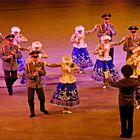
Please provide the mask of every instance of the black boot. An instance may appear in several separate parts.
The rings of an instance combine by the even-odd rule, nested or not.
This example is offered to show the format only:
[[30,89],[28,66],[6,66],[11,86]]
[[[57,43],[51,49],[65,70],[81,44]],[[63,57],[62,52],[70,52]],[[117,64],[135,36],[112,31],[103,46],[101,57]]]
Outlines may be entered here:
[[9,85],[8,88],[8,92],[10,96],[14,94],[13,93],[12,85]]
[[31,114],[30,115],[31,119],[33,117],[35,117],[35,115],[34,102],[32,101],[28,101],[30,109]]
[[46,110],[44,109],[39,110],[45,114],[46,115],[50,113]]
[[31,114],[30,117],[31,118],[35,117],[35,114]]
[[40,111],[47,115],[48,114],[50,113],[46,110],[44,105],[45,101],[44,100],[40,100]]

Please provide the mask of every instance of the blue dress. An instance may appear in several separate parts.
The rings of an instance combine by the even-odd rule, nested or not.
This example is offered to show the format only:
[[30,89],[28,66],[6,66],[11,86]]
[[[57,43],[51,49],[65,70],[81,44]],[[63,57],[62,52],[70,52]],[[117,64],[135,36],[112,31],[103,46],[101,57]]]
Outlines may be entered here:
[[105,76],[104,72],[107,71],[109,71],[110,75],[110,79],[113,81],[117,81],[121,79],[120,78],[119,74],[114,65],[112,62],[112,60],[101,60],[97,59],[91,75],[91,78],[95,80],[96,81],[100,81],[104,82],[105,80]]
[[83,70],[84,69],[90,67],[94,66],[93,65],[93,63],[89,55],[89,53],[87,49],[87,45],[84,41],[85,33],[82,34],[74,33],[71,38],[71,42],[73,43],[73,48],[71,56],[72,55],[73,62],[74,62],[78,65],[79,69]]
[[20,72],[25,70],[25,60],[20,50],[18,50],[18,53],[21,55],[19,56],[21,57],[17,58],[18,70]]
[[72,56],[73,62],[75,62],[78,66],[80,69],[84,69],[90,67],[94,66],[93,65],[93,63],[89,55],[87,48],[78,48],[74,47],[72,52]]
[[53,95],[52,99],[51,99],[50,103],[59,105],[60,106],[74,106],[79,104],[79,100],[78,93],[76,85],[76,83],[68,84],[68,83],[66,84],[59,82]]
[[20,50],[17,51],[20,53],[20,57],[18,59],[17,57],[18,70],[17,68],[18,72],[22,72],[22,76],[20,82],[22,84],[26,84],[27,83],[27,79],[25,75],[25,60]]
[[112,81],[116,81],[120,80],[120,78],[119,74],[112,61],[112,59],[110,55],[109,54],[110,50],[110,46],[114,44],[115,45],[120,44],[118,43],[110,42],[106,44],[99,43],[97,47],[96,46],[94,53],[96,54],[97,52],[98,56],[97,54],[97,59],[92,72],[91,77],[93,79],[96,81],[100,81],[105,82],[105,73],[107,70],[110,74],[110,78]]

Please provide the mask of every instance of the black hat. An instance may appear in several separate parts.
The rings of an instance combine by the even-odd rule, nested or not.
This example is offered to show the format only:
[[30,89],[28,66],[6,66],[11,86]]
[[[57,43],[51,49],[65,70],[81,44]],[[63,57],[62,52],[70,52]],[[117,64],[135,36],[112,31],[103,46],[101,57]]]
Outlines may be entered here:
[[36,55],[37,53],[37,55],[41,53],[40,51],[35,50],[31,52],[30,51],[29,55]]
[[138,27],[134,26],[131,26],[127,29],[130,30],[139,30]]
[[102,18],[107,17],[111,17],[111,14],[110,13],[106,13],[102,15]]
[[14,34],[9,34],[4,37],[4,38],[10,41],[12,41],[15,36]]
[[133,73],[133,69],[131,65],[124,65],[121,69],[122,74],[126,77],[130,77]]

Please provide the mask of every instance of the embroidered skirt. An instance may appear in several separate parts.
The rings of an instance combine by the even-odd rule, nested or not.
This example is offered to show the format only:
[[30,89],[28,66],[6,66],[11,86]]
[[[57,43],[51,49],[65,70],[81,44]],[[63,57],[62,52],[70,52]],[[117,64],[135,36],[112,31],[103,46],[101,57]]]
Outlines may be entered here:
[[105,71],[109,71],[110,75],[110,79],[113,81],[117,81],[121,79],[120,78],[119,74],[114,65],[112,62],[112,60],[101,60],[97,59],[93,70],[91,76],[91,78],[95,80],[96,81],[100,81],[104,82],[105,81],[105,77],[104,73]]
[[72,56],[73,62],[75,62],[78,66],[79,68],[84,69],[90,67],[94,66],[93,65],[93,63],[89,55],[87,48],[76,48],[74,47],[72,52]]
[[21,55],[19,56],[21,57],[17,58],[18,69],[16,69],[20,72],[25,70],[25,60],[21,52],[22,51],[18,51],[18,53]]
[[78,93],[76,85],[76,83],[68,84],[66,84],[59,82],[56,88],[56,91],[55,91],[51,100],[50,103],[59,105],[60,106],[74,106],[79,104],[79,100]]

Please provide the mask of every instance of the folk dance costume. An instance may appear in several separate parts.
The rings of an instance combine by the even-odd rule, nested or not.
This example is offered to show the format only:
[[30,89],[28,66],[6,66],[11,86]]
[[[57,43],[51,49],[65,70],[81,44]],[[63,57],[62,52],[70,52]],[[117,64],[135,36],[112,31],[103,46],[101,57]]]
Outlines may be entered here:
[[20,31],[21,31],[19,27],[15,26],[14,25],[11,29],[11,34],[14,34],[15,36],[14,41],[13,39],[13,44],[18,46],[18,53],[20,53],[20,58],[17,59],[18,67],[18,72],[23,72],[22,77],[20,82],[21,84],[25,84],[26,83],[25,78],[25,72],[24,74],[25,66],[25,60],[21,51],[25,51],[29,49],[25,48],[24,49],[21,45],[20,47],[20,42],[27,42],[27,38],[21,34],[20,35]]
[[43,86],[42,81],[42,75],[43,77],[46,73],[44,66],[44,62],[38,60],[39,56],[37,55],[41,53],[38,51],[33,51],[29,54],[31,57],[30,61],[27,62],[26,65],[25,69],[26,75],[28,79],[27,85],[28,93],[28,102],[30,110],[31,115],[30,116],[30,117],[34,117],[35,115],[34,98],[35,90],[38,96],[38,98],[40,102],[40,111],[44,113],[44,114],[48,114],[48,112],[45,108],[45,98]]
[[85,30],[83,26],[79,25],[80,26],[76,26],[75,29],[75,33],[73,33],[73,35],[71,37],[70,42],[74,43],[73,44],[72,56],[73,62],[75,62],[78,66],[80,70],[80,73],[83,73],[84,69],[90,67],[94,66],[93,65],[93,63],[90,57],[87,49],[87,45],[84,41],[85,35],[86,34],[84,30]]
[[[138,48],[133,49],[133,55],[131,55],[131,57],[127,59],[126,64],[131,65],[133,69],[133,76],[132,74],[131,78],[138,79],[140,78],[140,47],[136,47]],[[135,91],[135,97],[136,101],[135,99],[136,106],[136,109],[140,109],[140,86],[139,86],[136,88],[135,89],[134,93]]]
[[13,38],[16,37],[12,34],[10,34],[6,36],[5,39],[7,40],[7,44],[2,46],[2,51],[1,49],[0,56],[3,61],[2,66],[2,67],[4,71],[5,80],[9,95],[13,95],[13,85],[17,79],[17,60],[16,62],[17,58],[21,57],[20,56],[20,53],[18,51],[18,46],[13,44]]
[[72,62],[72,58],[69,56],[65,56],[62,58],[62,62],[57,66],[60,66],[62,70],[62,76],[63,77],[59,78],[59,82],[54,93],[50,102],[50,103],[59,105],[60,106],[64,106],[63,114],[64,113],[71,113],[73,112],[69,111],[67,107],[74,106],[79,104],[79,100],[78,93],[76,85],[76,79],[73,75],[73,71],[79,68],[78,67],[75,63]]
[[[97,54],[97,58],[93,71],[91,75],[91,78],[95,80],[96,81],[103,81],[101,82],[105,83],[105,73],[107,70],[110,74],[110,79],[113,81],[118,81],[120,78],[119,74],[114,65],[112,61],[111,55],[110,57],[109,54],[110,48],[111,46],[120,45],[122,42],[123,44],[124,39],[123,39],[119,42],[110,42],[108,41],[112,38],[111,37],[106,35],[101,37],[101,44],[100,42],[94,51],[94,54]],[[106,86],[102,87],[105,88],[106,88]]]
[[15,36],[14,41],[13,39],[13,44],[18,46],[20,55],[20,58],[17,59],[18,67],[18,71],[24,71],[25,67],[25,61],[21,52],[21,50],[26,50],[26,49],[20,46],[20,42],[26,42],[27,40],[27,38],[21,34],[20,33],[20,28],[16,26],[15,26],[11,28],[11,34],[14,34]]
[[134,54],[132,55],[131,56],[131,57],[127,59],[126,64],[131,65],[133,69],[133,75],[130,77],[137,78],[140,74],[140,47],[136,47],[138,48],[133,49],[132,53]]

